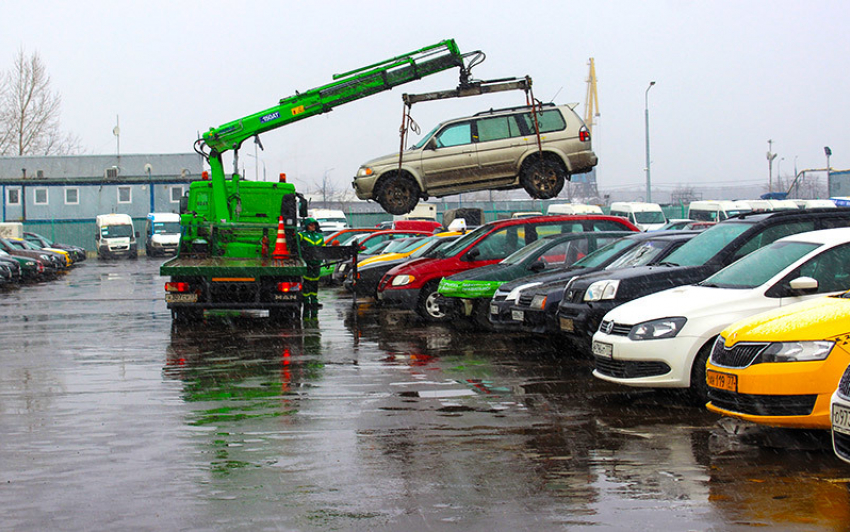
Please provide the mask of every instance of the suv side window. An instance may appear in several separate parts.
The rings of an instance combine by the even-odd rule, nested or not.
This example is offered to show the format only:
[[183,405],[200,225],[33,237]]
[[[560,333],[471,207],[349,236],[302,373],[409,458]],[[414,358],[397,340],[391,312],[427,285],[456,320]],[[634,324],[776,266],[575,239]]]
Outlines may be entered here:
[[809,220],[805,221],[792,221],[770,226],[750,238],[751,239],[735,252],[732,261],[736,260],[748,254],[753,251],[769,244],[782,237],[795,234],[811,231],[815,229],[815,224],[814,220]]
[[469,144],[472,142],[471,125],[470,121],[462,123],[456,124],[448,126],[435,136],[437,148],[457,146],[465,144]]
[[[556,109],[550,109],[537,114],[539,128],[540,134],[549,132],[560,131],[566,129],[566,123],[560,111]],[[527,133],[525,134],[534,134],[535,130],[534,121],[531,112],[521,114],[521,123]]]
[[520,136],[521,134],[517,120],[515,115],[488,118],[477,120],[477,124],[478,141],[483,142],[495,140],[500,140]]

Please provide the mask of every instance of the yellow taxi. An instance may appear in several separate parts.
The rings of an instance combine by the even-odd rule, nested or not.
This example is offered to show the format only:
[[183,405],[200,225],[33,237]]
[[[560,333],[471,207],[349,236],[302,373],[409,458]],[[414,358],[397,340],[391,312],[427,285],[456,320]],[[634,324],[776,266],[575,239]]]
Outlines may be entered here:
[[830,399],[850,361],[850,291],[840,295],[825,297],[787,306],[736,322],[722,332],[713,347],[706,369],[709,402],[706,408],[716,413],[775,427],[831,429]]

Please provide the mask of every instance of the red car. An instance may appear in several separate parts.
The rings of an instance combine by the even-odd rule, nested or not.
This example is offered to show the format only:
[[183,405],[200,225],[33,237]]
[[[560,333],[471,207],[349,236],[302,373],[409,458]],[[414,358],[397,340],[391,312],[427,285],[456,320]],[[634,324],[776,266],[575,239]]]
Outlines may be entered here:
[[460,272],[498,262],[519,249],[543,236],[574,232],[597,231],[640,231],[637,227],[624,218],[605,215],[553,215],[499,220],[483,225],[436,252],[437,257],[424,257],[398,265],[385,274],[378,287],[378,298],[382,304],[413,310],[429,321],[442,321],[446,319],[446,314],[437,291],[440,279]]

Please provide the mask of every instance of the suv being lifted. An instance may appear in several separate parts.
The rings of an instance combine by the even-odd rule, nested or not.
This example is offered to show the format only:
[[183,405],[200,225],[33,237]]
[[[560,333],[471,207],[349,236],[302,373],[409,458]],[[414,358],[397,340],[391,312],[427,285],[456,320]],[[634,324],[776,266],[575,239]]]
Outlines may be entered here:
[[[597,157],[591,148],[590,134],[582,119],[573,110],[574,106],[547,104],[536,108],[535,114],[529,106],[482,112],[475,115],[441,123],[403,154],[399,169],[399,154],[392,154],[369,161],[360,167],[353,183],[358,199],[375,199],[385,211],[396,215],[410,212],[421,198],[438,197],[478,190],[524,188],[533,198],[546,199],[556,197],[572,174],[588,173],[597,163]],[[535,117],[540,131],[539,146],[535,126]]]

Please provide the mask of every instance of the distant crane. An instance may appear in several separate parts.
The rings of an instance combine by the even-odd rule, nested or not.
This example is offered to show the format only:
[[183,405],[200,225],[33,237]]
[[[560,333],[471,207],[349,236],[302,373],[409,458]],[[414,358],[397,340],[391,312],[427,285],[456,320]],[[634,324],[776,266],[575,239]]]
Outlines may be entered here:
[[[597,81],[594,58],[592,56],[589,61],[589,72],[587,80],[587,89],[585,103],[585,112],[584,121],[593,139],[593,127],[596,122],[596,118],[600,116],[598,95],[597,88]],[[598,198],[598,193],[596,177],[596,167],[591,172],[578,176],[573,176],[573,184],[575,185],[576,195],[585,198]]]

